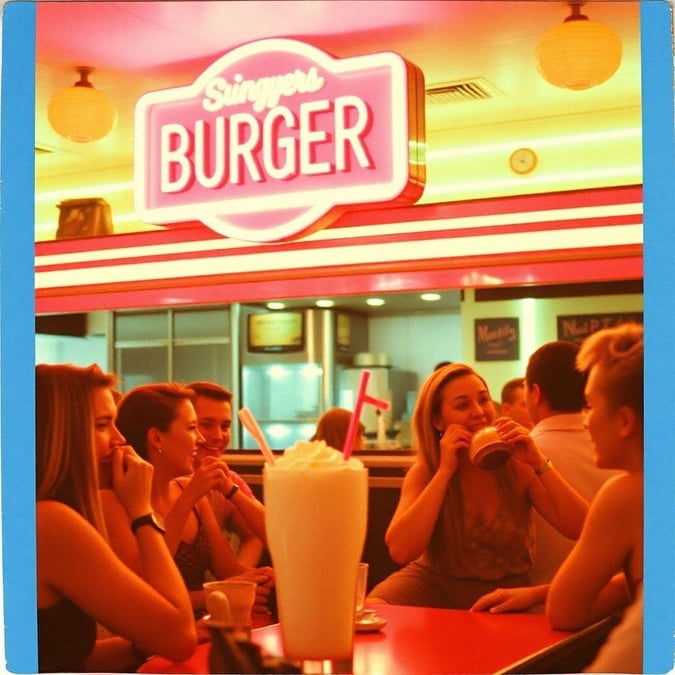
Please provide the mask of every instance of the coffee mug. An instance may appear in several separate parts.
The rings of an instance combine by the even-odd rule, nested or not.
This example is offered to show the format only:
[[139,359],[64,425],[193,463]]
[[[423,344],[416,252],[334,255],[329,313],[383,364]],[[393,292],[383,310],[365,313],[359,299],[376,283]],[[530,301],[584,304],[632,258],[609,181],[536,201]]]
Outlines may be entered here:
[[511,448],[501,437],[495,427],[489,426],[477,431],[472,438],[469,450],[469,456],[474,465],[483,470],[495,470],[501,467],[511,456]]

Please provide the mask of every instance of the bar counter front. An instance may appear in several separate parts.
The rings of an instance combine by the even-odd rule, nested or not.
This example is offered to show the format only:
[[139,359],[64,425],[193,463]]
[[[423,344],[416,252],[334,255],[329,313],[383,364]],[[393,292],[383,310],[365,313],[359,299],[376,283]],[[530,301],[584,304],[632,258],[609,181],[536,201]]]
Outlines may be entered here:
[[[494,673],[508,670],[509,666],[569,639],[570,633],[552,629],[546,616],[542,614],[493,614],[481,612],[389,605],[374,605],[378,615],[387,621],[379,632],[355,633],[353,671],[354,675],[425,675],[435,673]],[[181,663],[173,663],[161,657],[150,658],[138,671],[145,673],[209,673],[208,660],[211,643],[200,644],[191,659]],[[252,630],[252,639],[267,654],[278,656],[283,654],[279,623]]]

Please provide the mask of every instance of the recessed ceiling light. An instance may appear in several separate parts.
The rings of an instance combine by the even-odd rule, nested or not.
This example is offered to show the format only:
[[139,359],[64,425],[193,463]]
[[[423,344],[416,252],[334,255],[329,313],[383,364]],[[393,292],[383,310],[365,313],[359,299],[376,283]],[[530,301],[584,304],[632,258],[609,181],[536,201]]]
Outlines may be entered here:
[[385,304],[385,300],[381,298],[367,298],[366,303],[370,306],[381,306]]
[[334,301],[329,299],[320,299],[315,302],[317,307],[325,308],[329,308],[334,306]]
[[441,299],[441,295],[437,293],[425,293],[420,296],[420,298],[424,301],[433,302]]
[[267,308],[273,310],[278,310],[283,309],[286,307],[285,303],[281,302],[273,301],[267,303]]

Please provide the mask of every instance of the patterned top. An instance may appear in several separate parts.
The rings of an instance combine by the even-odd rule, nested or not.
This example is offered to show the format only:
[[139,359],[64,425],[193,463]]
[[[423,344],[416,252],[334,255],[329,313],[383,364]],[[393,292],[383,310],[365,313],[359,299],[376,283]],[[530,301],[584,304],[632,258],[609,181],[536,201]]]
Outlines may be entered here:
[[433,543],[427,551],[425,557],[437,571],[455,578],[468,578],[488,580],[497,580],[510,575],[526,574],[531,570],[534,558],[535,544],[532,505],[526,497],[518,497],[516,491],[516,474],[509,462],[496,472],[498,486],[499,506],[496,517],[489,523],[464,512],[460,487],[455,474],[450,483],[442,513],[438,520]]
[[198,529],[194,541],[190,543],[180,540],[177,550],[174,556],[174,560],[184,580],[188,590],[193,591],[202,590],[202,585],[205,580],[206,573],[210,566],[210,548],[206,532],[203,526],[200,515],[196,507],[192,508],[197,519]]

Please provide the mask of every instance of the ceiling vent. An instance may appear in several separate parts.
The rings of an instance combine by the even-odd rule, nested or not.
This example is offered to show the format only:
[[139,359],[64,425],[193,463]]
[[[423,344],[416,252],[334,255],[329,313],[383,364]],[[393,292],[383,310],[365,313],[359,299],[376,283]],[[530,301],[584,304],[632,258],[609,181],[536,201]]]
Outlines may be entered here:
[[476,79],[452,82],[430,86],[426,91],[426,102],[428,105],[441,104],[446,104],[470,101],[476,101],[493,98],[499,94],[495,87],[489,84],[485,79]]

